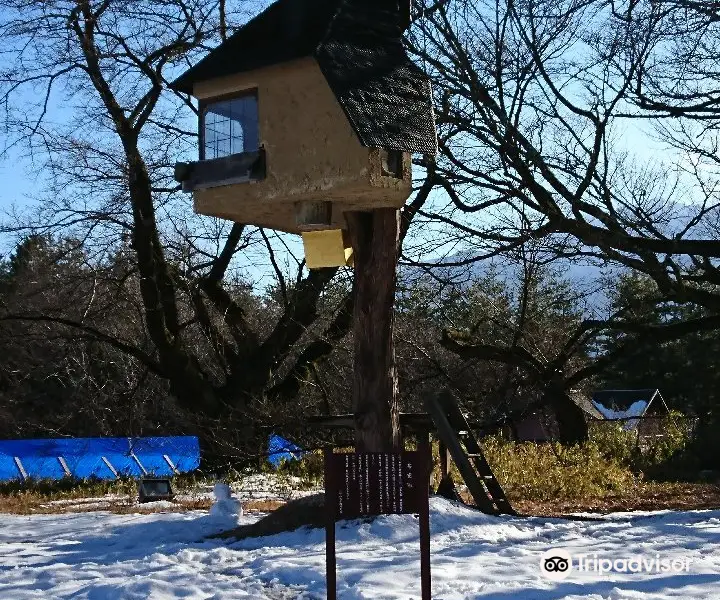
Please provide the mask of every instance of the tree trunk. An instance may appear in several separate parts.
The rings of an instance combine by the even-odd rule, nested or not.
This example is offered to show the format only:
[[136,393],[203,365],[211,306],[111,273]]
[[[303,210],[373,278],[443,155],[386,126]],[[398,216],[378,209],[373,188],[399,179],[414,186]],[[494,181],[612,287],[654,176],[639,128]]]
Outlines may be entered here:
[[354,372],[352,405],[355,419],[356,447],[357,452],[383,452],[399,450],[400,440],[398,409],[398,388],[393,337],[393,312],[399,244],[399,211],[390,207],[366,212],[351,212],[346,215],[354,257]]
[[567,445],[578,444],[587,441],[588,437],[588,427],[584,412],[570,397],[566,391],[551,387],[545,393],[545,400],[544,405],[551,407],[555,415],[558,427],[558,434],[559,440],[562,444]]

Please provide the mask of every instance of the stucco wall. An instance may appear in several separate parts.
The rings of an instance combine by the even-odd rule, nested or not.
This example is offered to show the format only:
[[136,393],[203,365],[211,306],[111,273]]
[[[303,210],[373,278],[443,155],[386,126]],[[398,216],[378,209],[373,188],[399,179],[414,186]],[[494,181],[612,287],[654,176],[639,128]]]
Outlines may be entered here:
[[211,98],[255,88],[258,94],[259,136],[267,156],[267,177],[262,181],[194,191],[195,210],[199,213],[296,232],[294,202],[324,200],[333,201],[333,224],[344,228],[343,211],[366,209],[383,206],[402,206],[410,193],[410,157],[406,153],[402,179],[381,176],[379,150],[365,148],[360,143],[314,59],[306,58],[252,72],[199,83],[194,87],[194,95],[199,98]]

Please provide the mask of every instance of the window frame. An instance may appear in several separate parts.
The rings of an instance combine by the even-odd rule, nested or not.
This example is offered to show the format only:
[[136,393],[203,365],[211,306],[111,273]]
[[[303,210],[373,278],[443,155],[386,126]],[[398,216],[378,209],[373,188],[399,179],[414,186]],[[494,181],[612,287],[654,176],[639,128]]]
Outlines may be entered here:
[[[235,100],[250,97],[254,97],[256,102],[257,114],[258,150],[260,147],[260,110],[258,88],[249,88],[239,91],[203,98],[198,100],[198,136],[199,140],[198,157],[200,161],[206,160],[205,155],[205,117],[208,106],[214,103],[231,100]],[[212,161],[217,159],[208,159]],[[234,154],[242,154],[243,152]]]

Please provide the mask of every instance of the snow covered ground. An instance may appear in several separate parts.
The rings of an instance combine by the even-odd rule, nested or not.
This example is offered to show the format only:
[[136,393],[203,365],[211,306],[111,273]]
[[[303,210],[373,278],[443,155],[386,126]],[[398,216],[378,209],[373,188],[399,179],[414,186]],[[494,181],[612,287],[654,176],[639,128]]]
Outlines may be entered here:
[[[0,600],[46,599],[105,600],[164,600],[174,598],[218,600],[245,598],[314,600],[324,598],[324,531],[309,530],[232,543],[222,540],[206,540],[204,536],[224,529],[228,524],[199,511],[143,515],[116,515],[100,512],[75,514],[22,516],[0,515]],[[536,518],[490,517],[435,497],[431,501],[433,599],[533,600],[588,599],[597,600],[720,599],[720,511],[614,514],[599,522]],[[419,597],[418,521],[412,516],[384,516],[370,522],[338,523],[338,591],[343,600],[372,599],[406,600]],[[540,559],[546,550],[563,550],[573,555],[573,568],[564,580],[556,581],[540,574]],[[585,554],[588,569],[604,560],[621,560],[614,567],[627,570],[643,562],[627,563],[627,559],[642,555],[653,573],[577,571],[576,562],[579,554]],[[678,559],[676,571],[664,570],[652,560]],[[248,523],[259,517],[242,517]]]

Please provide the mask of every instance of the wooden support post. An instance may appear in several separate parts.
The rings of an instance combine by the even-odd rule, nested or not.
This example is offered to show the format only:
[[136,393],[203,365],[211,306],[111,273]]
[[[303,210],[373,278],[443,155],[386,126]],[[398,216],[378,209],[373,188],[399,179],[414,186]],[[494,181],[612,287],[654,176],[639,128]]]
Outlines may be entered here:
[[327,229],[331,228],[332,218],[332,203],[321,201],[319,202],[302,202],[296,203],[295,208],[296,224],[301,231],[308,231],[318,229]]
[[461,501],[456,489],[450,473],[450,454],[446,445],[441,439],[438,443],[439,450],[440,470],[440,477],[436,493],[441,496],[456,501]]
[[396,287],[396,270],[399,247],[399,210],[392,208],[382,208],[367,212],[346,212],[349,236],[354,256],[354,372],[352,405],[355,420],[356,448],[357,452],[387,452],[400,450],[399,414],[397,401],[398,391],[393,338],[393,310]]
[[[420,531],[421,593],[422,600],[431,600],[431,579],[430,546],[429,507],[429,489],[423,490],[423,498],[420,505],[419,523]],[[424,458],[424,463],[425,473],[422,474],[422,480],[426,488],[428,487],[430,474],[432,469],[432,451],[428,431],[418,433],[418,450]]]
[[330,474],[330,456],[333,452],[332,449],[325,449],[325,467],[324,471],[325,477],[325,502],[326,524],[326,578],[327,600],[336,600],[337,594],[336,567],[336,533],[335,529],[336,525],[336,483]]

